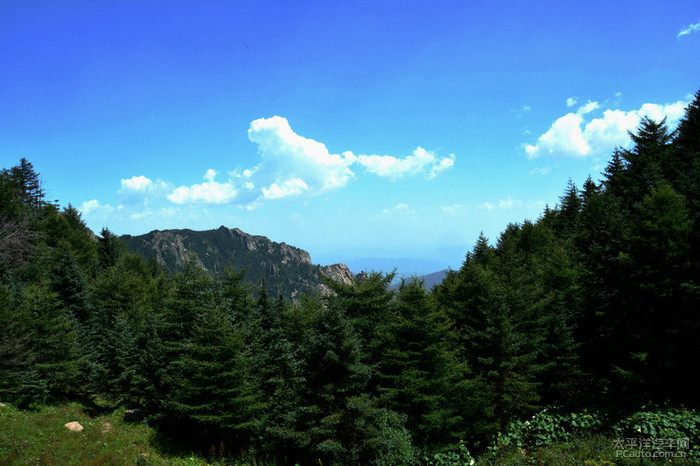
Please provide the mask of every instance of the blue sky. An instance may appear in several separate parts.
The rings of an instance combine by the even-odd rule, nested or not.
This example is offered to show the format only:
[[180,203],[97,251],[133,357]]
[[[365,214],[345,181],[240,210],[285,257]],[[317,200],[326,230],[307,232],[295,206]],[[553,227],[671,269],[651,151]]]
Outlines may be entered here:
[[98,232],[104,226],[121,235],[170,228],[210,229],[225,225],[308,249],[314,262],[356,261],[369,257],[431,259],[426,267],[458,267],[481,230],[493,241],[508,223],[537,218],[546,204],[555,205],[569,178],[580,185],[589,174],[597,178],[615,146],[628,145],[627,132],[646,114],[675,124],[700,84],[700,4],[696,1],[640,2],[459,2],[148,1],[0,2],[0,165],[7,168],[26,156],[41,174],[50,198],[81,208],[87,225]]

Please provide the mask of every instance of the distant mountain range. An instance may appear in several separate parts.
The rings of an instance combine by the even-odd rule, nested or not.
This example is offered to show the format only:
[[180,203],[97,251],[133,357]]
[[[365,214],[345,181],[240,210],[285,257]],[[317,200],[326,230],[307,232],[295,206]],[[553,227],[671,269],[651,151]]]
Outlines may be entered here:
[[268,292],[274,296],[279,293],[288,298],[294,299],[303,293],[327,292],[327,288],[322,282],[321,275],[346,283],[351,283],[354,277],[346,265],[338,264],[323,266],[313,264],[307,251],[282,243],[276,243],[263,236],[250,235],[236,228],[232,229],[222,226],[216,230],[196,231],[187,229],[173,230],[156,230],[140,236],[123,235],[121,239],[130,251],[140,255],[145,259],[155,258],[157,262],[171,272],[178,271],[191,256],[212,274],[223,271],[228,267],[245,271],[247,280],[257,287],[264,278]]
[[[295,299],[303,293],[326,293],[328,289],[321,279],[323,275],[344,283],[351,283],[355,276],[347,265],[340,263],[324,266],[313,264],[307,251],[282,243],[274,242],[263,236],[251,235],[236,228],[231,229],[222,226],[215,230],[195,231],[187,229],[157,230],[139,236],[125,235],[120,237],[129,250],[147,260],[153,257],[162,267],[171,272],[179,271],[190,257],[197,261],[204,269],[213,274],[224,271],[228,267],[245,272],[247,281],[257,288],[264,279],[269,294],[275,296],[279,293],[288,298]],[[406,270],[434,270],[440,267],[440,261],[408,259],[360,259],[351,263],[354,272],[384,271],[389,272],[396,269],[397,275],[392,286],[398,286],[401,277],[410,278],[414,276],[424,281],[426,290],[443,281],[448,269],[426,274],[413,272],[406,274]]]
[[[410,280],[415,277],[416,278],[423,281],[423,284],[426,290],[430,290],[433,286],[438,284],[442,282],[446,276],[450,269],[445,269],[437,272],[432,273],[425,275],[413,275],[408,277],[404,276],[405,280]],[[394,280],[392,287],[396,289],[400,286],[401,281],[399,277]]]

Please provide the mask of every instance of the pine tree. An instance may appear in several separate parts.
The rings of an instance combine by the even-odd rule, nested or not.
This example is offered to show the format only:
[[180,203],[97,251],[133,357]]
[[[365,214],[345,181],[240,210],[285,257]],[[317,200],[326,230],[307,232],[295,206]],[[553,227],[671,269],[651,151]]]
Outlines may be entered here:
[[688,238],[691,228],[688,211],[683,198],[667,182],[662,182],[643,199],[632,227],[629,256],[625,257],[632,288],[634,300],[629,307],[628,321],[618,323],[625,327],[627,338],[624,339],[626,352],[620,355],[629,359],[626,365],[623,359],[619,365],[619,373],[643,383],[643,389],[637,389],[640,396],[646,393],[650,397],[664,397],[675,396],[689,381],[678,361],[687,360],[687,344],[692,338],[688,326],[697,328],[697,318],[694,327],[687,318],[696,312],[686,307],[690,301],[688,282],[689,277]]
[[378,390],[391,410],[407,415],[406,426],[423,446],[448,443],[461,420],[450,405],[450,393],[459,376],[458,365],[447,348],[448,332],[448,321],[439,314],[434,302],[430,299],[421,282],[415,280],[407,281],[403,280],[398,292],[396,316],[388,330],[388,344],[384,351],[383,362],[378,374]]
[[249,372],[248,356],[245,351],[243,332],[232,325],[226,313],[219,309],[212,309],[204,312],[198,316],[194,324],[192,337],[185,343],[182,356],[175,361],[180,377],[174,390],[173,407],[183,415],[198,422],[204,429],[206,439],[218,445],[221,440],[230,445],[248,444],[255,418],[255,411],[258,402]]
[[376,369],[382,362],[382,353],[388,326],[393,315],[394,293],[389,286],[395,275],[373,272],[352,284],[343,284],[329,279],[324,281],[334,293],[325,298],[329,307],[337,308],[349,319],[351,324],[358,334],[362,347],[362,360]]
[[20,395],[20,381],[29,366],[31,355],[30,351],[26,316],[23,312],[19,312],[13,301],[13,297],[10,288],[0,284],[0,398],[10,402],[18,400]]
[[124,246],[119,240],[119,238],[112,233],[107,228],[103,228],[100,237],[98,237],[98,250],[97,248],[99,263],[101,268],[106,269],[116,265],[120,257],[124,254],[125,250]]
[[26,286],[23,291],[21,304],[28,317],[30,345],[32,352],[31,366],[29,370],[33,375],[29,379],[34,386],[38,383],[47,387],[47,395],[54,399],[81,394],[84,387],[79,383],[80,363],[77,345],[78,340],[77,323],[74,318],[63,309],[57,296],[44,283]]
[[45,194],[40,181],[38,173],[34,169],[33,165],[25,158],[23,157],[18,165],[11,168],[10,173],[16,184],[16,195],[19,201],[28,208],[33,211],[37,211],[42,204]]
[[51,279],[51,287],[53,291],[57,293],[59,299],[65,311],[71,314],[81,323],[85,323],[89,320],[91,312],[91,306],[89,302],[85,280],[79,267],[78,266],[74,257],[70,252],[66,251],[54,269]]
[[637,209],[643,198],[647,194],[663,180],[664,167],[668,166],[668,160],[670,156],[672,135],[667,128],[665,117],[661,122],[657,122],[647,117],[643,117],[636,132],[629,133],[634,145],[633,150],[622,150],[620,154],[626,161],[624,176],[621,181],[622,189],[622,203],[630,206],[633,211]]

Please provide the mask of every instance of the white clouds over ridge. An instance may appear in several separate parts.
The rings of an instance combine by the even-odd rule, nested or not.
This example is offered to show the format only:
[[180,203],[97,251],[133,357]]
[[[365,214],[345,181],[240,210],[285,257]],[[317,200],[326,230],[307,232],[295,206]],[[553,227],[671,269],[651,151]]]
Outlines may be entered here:
[[153,181],[147,177],[143,176],[133,176],[133,177],[121,180],[121,186],[118,192],[121,196],[129,197],[133,195],[156,194],[162,194],[171,190],[172,186],[160,179]]
[[598,102],[589,102],[578,109],[576,113],[571,112],[555,120],[547,131],[540,136],[535,144],[525,144],[524,149],[530,159],[546,155],[554,156],[585,157],[596,155],[604,155],[619,146],[625,147],[630,144],[629,131],[634,131],[644,116],[660,121],[666,116],[669,127],[674,128],[683,116],[685,108],[690,102],[686,100],[668,104],[645,103],[637,110],[626,111],[607,109],[603,111],[602,117],[592,118],[586,116],[602,108]]
[[232,201],[236,198],[238,191],[230,179],[225,183],[220,183],[215,181],[216,172],[210,168],[204,175],[205,182],[187,187],[188,186],[181,186],[173,190],[167,197],[172,202],[178,204],[226,204]]

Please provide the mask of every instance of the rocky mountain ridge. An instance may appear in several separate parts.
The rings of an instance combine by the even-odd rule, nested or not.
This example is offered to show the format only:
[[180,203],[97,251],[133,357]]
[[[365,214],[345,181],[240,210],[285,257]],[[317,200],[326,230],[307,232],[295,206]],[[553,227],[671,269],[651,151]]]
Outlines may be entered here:
[[337,264],[322,266],[312,264],[309,252],[284,243],[277,243],[263,236],[248,234],[237,228],[229,228],[222,226],[215,230],[197,231],[187,229],[167,230],[156,230],[139,236],[125,235],[120,238],[129,250],[140,255],[146,259],[154,258],[162,266],[172,272],[180,270],[187,260],[191,258],[199,263],[204,269],[213,274],[224,271],[228,267],[245,271],[247,280],[257,287],[264,280],[269,293],[275,295],[279,293],[286,297],[294,299],[304,293],[326,293],[330,290],[322,281],[322,275],[344,283],[350,283],[355,279],[345,264]]

